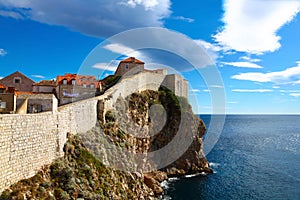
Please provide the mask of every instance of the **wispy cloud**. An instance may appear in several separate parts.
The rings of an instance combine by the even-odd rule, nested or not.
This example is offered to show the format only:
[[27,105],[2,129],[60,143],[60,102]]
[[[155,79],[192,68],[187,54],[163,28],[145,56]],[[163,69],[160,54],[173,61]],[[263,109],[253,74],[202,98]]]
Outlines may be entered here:
[[228,65],[241,68],[257,68],[255,69],[263,68],[263,67],[254,63],[248,62],[221,62],[221,64]]
[[192,23],[196,20],[191,18],[180,16],[173,16],[172,19],[184,21],[190,23]]
[[[185,35],[162,28],[152,28],[150,29],[136,29],[125,32],[127,33],[122,33],[116,38],[110,40],[111,43],[103,46],[104,49],[123,55],[129,56],[136,57],[146,63],[155,63],[164,65],[174,69],[177,71],[190,71],[196,68],[202,68],[216,64],[211,55],[208,54],[206,49],[198,46],[200,45]],[[147,37],[147,40],[143,39]],[[177,44],[174,46],[175,42]]]
[[7,53],[4,49],[0,48],[0,56],[5,56]]
[[220,85],[209,85],[209,87],[216,88],[224,88],[224,86]]
[[139,57],[137,58],[142,59],[141,57],[143,56],[140,52],[129,47],[122,44],[116,43],[111,43],[113,44],[108,44],[103,47],[104,48],[112,52],[116,53],[130,57]]
[[31,75],[32,77],[40,79],[44,79],[46,77],[42,75]]
[[239,92],[244,93],[242,92],[251,93],[260,93],[271,92],[274,90],[266,89],[234,89],[231,91],[235,92]]
[[242,56],[238,59],[242,60],[253,63],[254,62],[259,62],[262,60],[257,58],[252,58],[248,56]]
[[233,101],[229,101],[226,103],[231,104],[237,104],[239,102]]
[[280,90],[280,92],[285,93],[300,93],[300,90]]
[[201,91],[198,89],[193,89],[189,91],[192,91],[190,92],[197,93]]
[[289,95],[294,97],[298,97],[296,98],[300,97],[300,93],[290,93]]
[[273,83],[277,85],[284,84],[300,84],[300,63],[298,63],[298,66],[294,67],[288,68],[282,71],[273,72],[265,73],[256,72],[252,73],[253,72],[245,73],[241,73],[237,75],[235,75],[231,77],[232,79],[253,81],[264,83],[269,82]]
[[113,61],[110,63],[96,63],[96,64],[91,67],[94,68],[102,70],[112,71],[114,72],[117,68],[119,61],[115,61],[117,60]]
[[293,19],[300,10],[300,1],[293,0],[289,1],[282,1],[246,0],[224,0],[224,8],[225,12],[222,20],[225,24],[222,30],[214,36],[216,42],[217,42],[225,48],[232,49],[242,52],[246,52],[254,54],[261,54],[267,52],[273,52],[280,48],[280,41],[281,37],[277,34],[279,29],[284,25],[293,20]]

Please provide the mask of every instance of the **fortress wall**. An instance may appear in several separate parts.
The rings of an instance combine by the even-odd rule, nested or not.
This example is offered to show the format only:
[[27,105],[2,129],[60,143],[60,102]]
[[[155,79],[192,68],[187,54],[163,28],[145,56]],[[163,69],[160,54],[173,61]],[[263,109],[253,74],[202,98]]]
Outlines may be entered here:
[[57,122],[56,117],[51,111],[46,113],[25,115],[0,115],[0,157],[1,155],[0,164],[0,193],[7,187],[16,182],[22,179],[32,177],[43,165],[51,163],[54,159],[58,157],[58,153],[57,144],[58,140],[57,135]]
[[20,115],[16,114],[10,114],[0,115],[0,193],[12,184],[20,180],[32,177],[40,170],[43,165],[51,164],[53,160],[64,155],[63,152],[63,148],[67,138],[67,133],[70,132],[74,134],[82,132],[85,132],[95,126],[97,118],[97,99],[95,98],[86,100],[67,105],[59,108],[59,112],[47,112],[35,114],[24,114]]
[[104,120],[104,116],[107,110],[114,109],[114,106],[116,102],[119,97],[125,98],[135,92],[139,92],[145,90],[153,90],[157,91],[165,78],[166,75],[162,73],[144,72],[142,72],[129,77],[122,77],[122,78],[118,83],[118,84],[114,86],[109,89],[102,95],[97,98],[105,105],[102,106],[103,110],[99,111],[101,114],[100,118]]
[[165,78],[165,74],[147,72],[143,72],[126,78],[121,79],[119,83],[108,90],[103,95],[59,107],[57,112],[47,112],[35,114],[8,114],[0,115],[0,193],[12,184],[23,179],[32,177],[44,165],[49,164],[55,159],[63,156],[63,147],[66,141],[68,132],[75,134],[86,132],[96,125],[97,117],[97,113],[102,113],[102,119],[106,111],[113,108],[115,103],[119,96],[125,98],[133,93],[149,89],[152,90],[158,90]]

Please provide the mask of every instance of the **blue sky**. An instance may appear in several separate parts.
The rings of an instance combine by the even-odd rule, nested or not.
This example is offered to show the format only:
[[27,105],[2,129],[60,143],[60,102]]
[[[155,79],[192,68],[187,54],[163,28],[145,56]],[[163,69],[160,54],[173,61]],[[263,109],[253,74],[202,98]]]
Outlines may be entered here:
[[[212,104],[210,90],[214,88],[224,90],[226,95],[226,113],[259,114],[300,114],[300,13],[300,0],[209,0],[199,1],[195,0],[185,1],[157,0],[97,0],[83,1],[75,0],[71,1],[7,0],[0,0],[0,78],[18,70],[36,81],[55,78],[58,74],[83,72],[103,76],[112,72],[121,56],[120,51],[135,50],[124,55],[138,57],[147,63],[159,63],[176,68],[190,83],[190,96],[196,113],[212,113]],[[97,45],[114,35],[123,31],[145,27],[161,27],[181,33],[206,50],[219,71],[223,81],[223,85],[206,85],[205,81],[199,76],[197,69],[189,67],[185,61],[162,51],[152,50],[137,50],[128,44],[105,44],[102,53],[97,59],[90,61],[82,72],[82,65],[89,54]],[[179,41],[176,45],[179,49],[185,45]],[[160,35],[161,40],[162,45],[165,39]],[[111,57],[119,58],[111,61]]]

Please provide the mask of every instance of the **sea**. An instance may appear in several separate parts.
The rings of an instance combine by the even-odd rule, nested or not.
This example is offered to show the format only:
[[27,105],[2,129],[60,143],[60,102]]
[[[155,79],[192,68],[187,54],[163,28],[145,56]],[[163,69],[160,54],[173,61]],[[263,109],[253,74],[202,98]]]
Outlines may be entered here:
[[[165,193],[162,199],[169,200],[206,200],[217,199],[224,200],[243,199],[250,200],[254,199],[279,200],[300,200],[300,115],[227,115],[225,119],[225,123],[218,141],[211,151],[206,155],[211,167],[214,171],[214,174],[183,177],[170,179],[162,183]],[[207,126],[209,126],[211,115],[200,115]]]

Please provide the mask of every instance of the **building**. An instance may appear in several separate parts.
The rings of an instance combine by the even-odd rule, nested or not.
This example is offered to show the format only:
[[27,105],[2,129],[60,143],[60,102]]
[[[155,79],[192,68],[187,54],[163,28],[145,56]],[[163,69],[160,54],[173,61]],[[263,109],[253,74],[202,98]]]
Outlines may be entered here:
[[163,81],[162,86],[164,86],[168,88],[174,92],[176,96],[182,96],[186,98],[188,98],[188,81],[186,80],[181,76],[177,74],[168,74]]
[[167,74],[167,70],[165,69],[160,69],[152,70],[144,69],[144,65],[145,63],[133,57],[130,57],[125,59],[120,62],[117,69],[115,73],[115,76],[130,76],[141,72],[145,72],[156,73],[165,75],[165,79],[163,80],[162,85],[168,88],[174,92],[176,96],[182,96],[186,98],[188,98],[188,81],[186,80],[181,76],[177,74]]
[[37,113],[51,111],[55,112],[57,109],[58,105],[58,101],[54,94],[47,94],[28,92],[16,92],[17,99],[16,102],[16,108],[17,106],[16,113],[18,114]]
[[5,86],[1,84],[0,85],[0,114],[13,113],[15,113],[16,109],[16,96],[15,96],[13,88],[10,88]]
[[101,86],[101,82],[98,80],[96,80],[95,76],[82,75],[72,74],[66,74],[62,76],[57,76],[56,84],[57,84],[56,90],[58,99],[59,99],[59,104],[62,105],[76,101],[93,97],[97,95],[102,89]]
[[41,81],[33,84],[33,90],[31,91],[38,93],[51,93],[55,94],[56,92],[56,88],[57,86],[56,81],[52,80],[43,80]]
[[4,85],[7,87],[11,87],[15,88],[16,91],[26,91],[31,92],[33,89],[33,85],[35,82],[20,72],[17,71],[7,76],[0,80],[0,84]]
[[133,57],[130,57],[125,59],[120,62],[115,73],[116,76],[124,76],[125,74],[128,75],[132,75],[137,73],[140,72],[144,71],[144,65],[145,63]]

